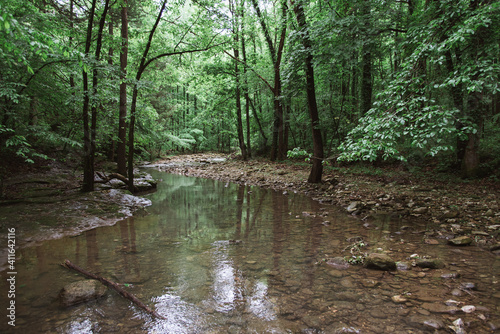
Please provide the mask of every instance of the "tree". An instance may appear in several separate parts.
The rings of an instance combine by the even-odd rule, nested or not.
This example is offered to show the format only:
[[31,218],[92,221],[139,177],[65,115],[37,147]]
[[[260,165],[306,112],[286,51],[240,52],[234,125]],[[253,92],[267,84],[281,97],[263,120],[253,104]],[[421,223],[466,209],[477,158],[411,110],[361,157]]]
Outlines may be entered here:
[[320,123],[316,98],[316,94],[314,76],[312,45],[309,35],[307,22],[302,2],[291,1],[302,39],[302,43],[306,54],[305,61],[306,83],[307,103],[310,116],[313,141],[313,146],[312,167],[308,180],[309,183],[320,183],[321,181],[323,168],[323,142],[320,127],[319,129]]
[[258,17],[268,48],[273,66],[274,81],[273,86],[268,85],[273,94],[274,100],[273,104],[274,108],[273,134],[272,139],[271,155],[270,157],[272,161],[277,160],[283,160],[285,156],[286,146],[284,139],[283,106],[281,99],[281,86],[282,86],[280,69],[283,52],[285,45],[286,32],[287,24],[285,23],[287,10],[286,9],[286,1],[282,2],[281,11],[279,41],[277,47],[273,41],[266,21],[256,0],[252,0],[252,4]]
[[126,154],[126,135],[127,101],[127,73],[128,51],[128,16],[127,9],[128,5],[127,0],[123,0],[123,3],[121,7],[121,37],[120,68],[120,85],[119,108],[118,136],[117,155],[117,169],[119,174],[126,175],[127,170],[126,163],[127,159]]

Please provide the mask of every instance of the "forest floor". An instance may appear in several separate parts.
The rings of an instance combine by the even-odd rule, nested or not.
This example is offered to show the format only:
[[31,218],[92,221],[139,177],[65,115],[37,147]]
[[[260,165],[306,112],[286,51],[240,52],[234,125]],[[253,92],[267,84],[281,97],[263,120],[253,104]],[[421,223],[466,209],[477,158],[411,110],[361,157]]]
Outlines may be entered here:
[[[203,153],[169,157],[146,165],[174,173],[270,188],[286,193],[296,192],[304,194],[322,202],[342,207],[349,213],[368,223],[377,216],[383,215],[406,222],[424,222],[426,227],[425,235],[429,243],[441,238],[449,239],[456,236],[469,235],[477,245],[496,249],[500,235],[500,182],[491,179],[465,180],[452,176],[438,174],[432,171],[411,173],[399,167],[387,166],[381,168],[365,165],[325,168],[322,184],[310,184],[306,182],[310,169],[310,164],[296,161],[274,162],[260,158],[245,161],[231,156],[212,153]],[[110,187],[97,186],[98,191],[86,194],[80,193],[81,177],[77,169],[61,163],[51,162],[25,169],[19,167],[3,180],[0,202],[0,238],[6,236],[7,228],[14,226],[19,231],[18,236],[24,244],[65,235],[77,234],[97,226],[112,224],[147,205],[147,200],[120,192]],[[103,167],[99,170],[110,172],[113,166]]]
[[341,206],[349,213],[368,223],[378,215],[387,215],[408,223],[415,222],[426,223],[425,240],[431,243],[439,239],[449,239],[464,235],[470,236],[476,244],[496,250],[500,239],[500,182],[492,179],[465,180],[453,175],[437,173],[431,170],[411,173],[399,166],[374,167],[370,165],[355,165],[340,167],[326,167],[323,174],[323,183],[310,185],[307,181],[311,166],[303,162],[274,162],[258,158],[245,161],[229,156],[204,153],[170,157],[154,163],[159,166],[167,166],[171,172],[187,175],[276,189],[284,193],[299,192],[325,203]]

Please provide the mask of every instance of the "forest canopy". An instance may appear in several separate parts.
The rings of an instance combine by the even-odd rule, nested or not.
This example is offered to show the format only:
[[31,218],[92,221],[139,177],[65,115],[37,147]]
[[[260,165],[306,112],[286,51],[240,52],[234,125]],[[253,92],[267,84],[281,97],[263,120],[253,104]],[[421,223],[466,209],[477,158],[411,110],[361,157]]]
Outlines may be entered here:
[[27,163],[40,159],[66,159],[69,155],[79,160],[84,171],[84,190],[92,190],[95,160],[116,160],[118,171],[133,180],[133,158],[151,160],[175,152],[200,151],[239,152],[244,160],[262,154],[273,160],[302,157],[313,163],[309,182],[320,182],[323,163],[347,163],[353,161],[399,161],[409,167],[432,163],[445,171],[459,171],[466,177],[497,176],[500,165],[500,44],[500,2],[491,0],[410,0],[402,1],[360,0],[296,1],[238,0],[215,1],[195,0],[148,1],[126,0],[13,0],[0,4],[0,152],[4,161],[15,156]]

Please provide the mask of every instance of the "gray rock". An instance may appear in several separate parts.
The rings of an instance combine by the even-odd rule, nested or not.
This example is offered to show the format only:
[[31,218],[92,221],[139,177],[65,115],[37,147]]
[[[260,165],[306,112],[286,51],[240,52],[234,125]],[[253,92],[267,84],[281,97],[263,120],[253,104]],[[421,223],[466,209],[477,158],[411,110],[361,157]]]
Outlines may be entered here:
[[365,267],[368,268],[373,269],[390,271],[391,270],[396,270],[396,266],[397,267],[395,262],[392,258],[385,254],[376,253],[372,253],[367,256],[365,260]]
[[67,307],[99,298],[103,296],[108,289],[98,281],[88,279],[90,280],[84,280],[71,283],[65,286],[60,292],[59,297],[61,305]]

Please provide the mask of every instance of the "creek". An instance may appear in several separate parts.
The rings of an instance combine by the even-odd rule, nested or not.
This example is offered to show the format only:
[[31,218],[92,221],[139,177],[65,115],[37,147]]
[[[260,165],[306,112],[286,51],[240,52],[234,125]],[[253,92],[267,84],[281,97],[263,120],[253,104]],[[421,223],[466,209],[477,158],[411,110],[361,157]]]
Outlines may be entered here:
[[[39,333],[355,333],[443,333],[458,332],[463,328],[469,333],[489,333],[500,326],[500,262],[496,256],[475,246],[455,247],[440,239],[425,244],[426,225],[404,225],[392,216],[381,216],[368,223],[354,218],[338,208],[323,204],[298,194],[281,194],[273,190],[152,171],[153,178],[162,179],[155,193],[146,195],[152,202],[147,214],[127,218],[112,226],[98,227],[75,236],[46,241],[36,246],[16,249],[16,327],[8,326],[5,314],[0,323],[0,332]],[[84,278],[60,265],[65,259],[120,284],[167,319],[155,319],[110,289],[101,299],[66,308],[59,306],[58,293],[65,285]],[[342,256],[354,260],[366,252],[384,252],[403,264],[394,272],[373,270],[339,261]],[[414,267],[415,258],[438,258],[446,265],[440,269]],[[9,301],[7,297],[9,274],[1,271],[0,302],[4,313]]]

